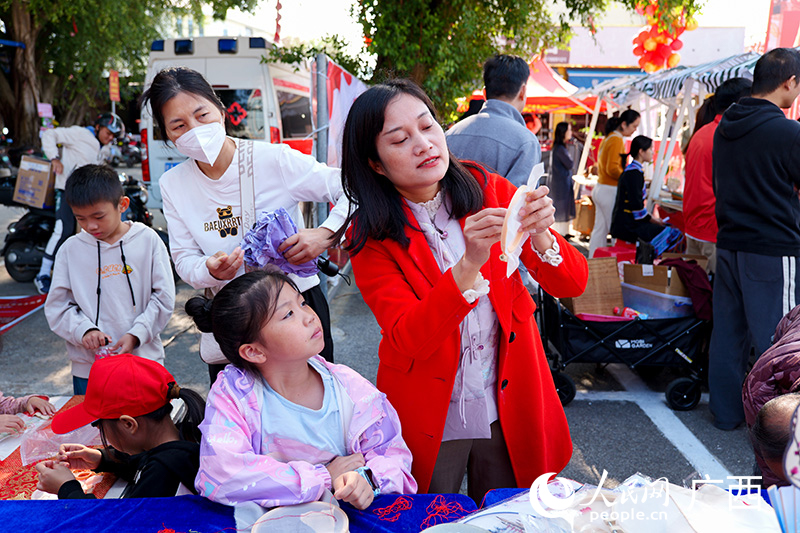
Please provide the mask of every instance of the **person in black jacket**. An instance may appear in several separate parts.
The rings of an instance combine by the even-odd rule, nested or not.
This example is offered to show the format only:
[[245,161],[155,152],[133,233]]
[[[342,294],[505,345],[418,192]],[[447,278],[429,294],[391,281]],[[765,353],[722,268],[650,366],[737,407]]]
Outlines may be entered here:
[[569,227],[570,221],[575,218],[575,196],[573,176],[573,162],[566,144],[572,139],[572,128],[568,122],[560,122],[555,129],[554,141],[551,153],[551,164],[550,175],[547,180],[547,185],[550,189],[550,196],[556,209],[554,229],[566,238],[570,238]]
[[[172,375],[159,363],[129,354],[121,354],[98,360],[91,368],[85,402],[54,416],[51,427],[56,434],[69,432],[89,423],[99,428],[106,449],[100,450],[77,444],[66,444],[61,446],[57,460],[45,461],[36,465],[39,476],[38,490],[58,494],[59,499],[94,498],[93,494],[85,494],[70,469],[89,469],[100,472],[111,472],[129,482],[122,494],[122,498],[163,497],[174,496],[178,493],[195,493],[194,482],[199,466],[199,426],[204,414],[204,401],[196,392],[178,387]],[[187,407],[187,414],[178,426],[172,421],[170,399],[181,398]]]
[[710,404],[715,426],[724,430],[734,429],[743,422],[742,387],[751,350],[759,357],[770,345],[770,340],[778,321],[798,303],[800,282],[797,259],[800,254],[800,202],[797,197],[800,184],[800,123],[786,118],[782,110],[790,108],[800,92],[800,51],[779,48],[764,54],[755,66],[751,98],[743,98],[724,113],[714,136],[712,163],[713,190],[716,196],[717,240],[717,264],[713,290],[714,327],[709,352],[709,374]]
[[648,212],[645,205],[645,200],[647,192],[643,170],[643,164],[652,162],[654,153],[652,139],[639,135],[632,140],[629,154],[632,160],[626,167],[619,179],[616,198],[611,221],[610,233],[615,238],[634,243],[639,239],[649,242],[665,229],[664,225],[652,217]]

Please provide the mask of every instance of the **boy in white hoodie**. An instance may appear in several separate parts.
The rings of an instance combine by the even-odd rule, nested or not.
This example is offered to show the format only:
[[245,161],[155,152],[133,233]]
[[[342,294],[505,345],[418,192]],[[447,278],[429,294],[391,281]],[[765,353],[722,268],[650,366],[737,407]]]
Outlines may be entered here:
[[74,394],[85,394],[90,369],[95,360],[108,354],[130,353],[162,363],[165,355],[160,336],[174,309],[175,289],[168,253],[165,246],[155,231],[141,223],[120,221],[129,204],[116,173],[108,167],[99,165],[86,165],[75,170],[66,183],[64,195],[82,230],[79,234],[70,237],[57,252],[53,280],[45,305],[45,313],[51,330],[66,340],[68,353],[72,363]]

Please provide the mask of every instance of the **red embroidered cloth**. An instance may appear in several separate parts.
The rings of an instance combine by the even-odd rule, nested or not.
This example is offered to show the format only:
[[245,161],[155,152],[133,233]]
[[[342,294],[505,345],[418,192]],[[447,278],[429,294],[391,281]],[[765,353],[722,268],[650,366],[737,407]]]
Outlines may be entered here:
[[[30,499],[32,494],[36,489],[38,474],[33,463],[23,467],[19,447],[13,453],[0,463],[0,500],[21,499]],[[103,498],[116,479],[115,475],[108,473],[102,473],[103,480],[94,487],[93,494],[99,498]],[[63,411],[83,402],[84,396],[73,396],[59,411]]]

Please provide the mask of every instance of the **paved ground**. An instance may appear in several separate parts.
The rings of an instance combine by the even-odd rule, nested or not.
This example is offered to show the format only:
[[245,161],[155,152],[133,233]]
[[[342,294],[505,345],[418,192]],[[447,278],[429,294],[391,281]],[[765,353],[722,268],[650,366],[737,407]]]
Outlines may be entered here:
[[[572,364],[566,370],[579,387],[576,399],[565,408],[574,443],[574,456],[562,475],[583,482],[598,483],[605,469],[608,473],[606,483],[610,488],[636,472],[656,478],[665,476],[676,485],[701,473],[715,479],[752,474],[754,461],[744,428],[726,433],[712,427],[706,399],[693,411],[678,413],[671,411],[664,402],[664,388],[677,374],[668,370],[643,378],[620,365],[611,365],[601,368],[587,364]],[[50,332],[43,314],[39,311],[2,336],[3,349],[0,355],[0,390],[13,396],[28,393],[71,394],[71,376],[62,340]],[[332,290],[331,309],[337,362],[348,364],[373,381],[377,370],[377,347],[380,337],[379,327],[355,286],[340,285]],[[183,311],[183,304],[195,292],[182,282],[178,287],[176,310],[162,337],[166,347],[166,365],[182,386],[194,388],[203,393],[208,391],[208,372],[197,353],[199,334]],[[15,283],[0,266],[0,296],[35,294],[34,285]],[[22,211],[0,207],[0,234],[4,234],[8,222],[21,215]]]

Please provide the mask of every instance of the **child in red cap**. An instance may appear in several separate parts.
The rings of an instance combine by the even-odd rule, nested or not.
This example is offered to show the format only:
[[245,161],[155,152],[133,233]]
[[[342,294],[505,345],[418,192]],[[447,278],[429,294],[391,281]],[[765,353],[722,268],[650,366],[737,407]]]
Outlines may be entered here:
[[[66,433],[90,423],[99,429],[106,449],[100,450],[77,444],[62,444],[57,460],[45,461],[36,465],[39,476],[38,490],[58,494],[59,498],[95,498],[90,494],[85,494],[70,469],[89,469],[101,472],[111,472],[129,482],[121,497],[167,497],[182,493],[194,492],[193,482],[199,466],[199,424],[204,415],[204,401],[196,392],[178,387],[172,375],[159,363],[129,354],[122,354],[99,360],[91,368],[84,402],[53,417],[52,430],[58,434]],[[187,406],[187,415],[177,427],[169,415],[172,409],[170,399],[181,398]]]

